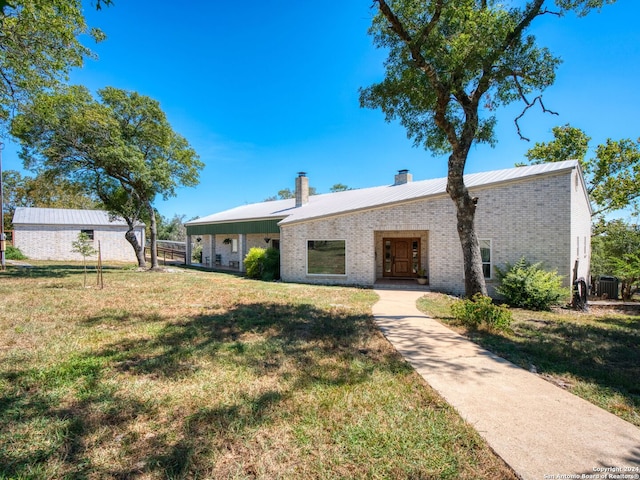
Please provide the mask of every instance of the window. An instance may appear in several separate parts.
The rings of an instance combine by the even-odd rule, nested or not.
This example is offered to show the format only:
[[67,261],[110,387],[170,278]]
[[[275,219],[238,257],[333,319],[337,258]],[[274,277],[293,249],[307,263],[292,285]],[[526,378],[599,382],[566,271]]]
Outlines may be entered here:
[[231,240],[231,252],[233,253],[237,253],[238,251],[238,239],[235,238]]
[[345,260],[346,244],[346,240],[309,240],[307,243],[307,273],[313,275],[313,274],[324,275],[346,275],[346,264]]
[[489,279],[491,278],[491,261],[492,249],[491,240],[483,240],[479,240],[480,248],[484,278]]
[[89,240],[93,241],[94,239],[94,230],[90,229],[84,229],[80,231],[87,236]]

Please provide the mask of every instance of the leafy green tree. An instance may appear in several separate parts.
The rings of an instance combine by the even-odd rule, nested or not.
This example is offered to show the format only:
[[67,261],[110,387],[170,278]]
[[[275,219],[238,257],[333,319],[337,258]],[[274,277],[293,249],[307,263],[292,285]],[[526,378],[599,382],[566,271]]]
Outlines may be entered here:
[[524,112],[537,103],[545,110],[541,95],[530,97],[554,83],[556,66],[561,62],[546,48],[538,46],[534,37],[526,34],[536,19],[554,13],[560,16],[573,9],[579,16],[614,0],[533,0],[526,2],[513,2],[513,7],[494,0],[375,0],[378,10],[370,29],[375,45],[388,51],[388,57],[385,62],[386,74],[383,81],[361,90],[361,106],[382,109],[388,121],[399,119],[416,146],[423,146],[436,154],[449,154],[447,191],[456,207],[458,232],[463,252],[466,296],[471,297],[476,293],[486,294],[479,246],[474,226],[476,203],[469,193],[463,179],[464,170],[471,146],[476,143],[494,143],[495,110],[500,106],[517,101],[523,102]]
[[178,186],[194,186],[198,184],[199,171],[204,165],[185,138],[173,131],[157,101],[137,93],[109,87],[98,91],[99,101],[94,99],[86,88],[73,85],[52,94],[41,94],[12,121],[12,134],[22,142],[20,155],[27,168],[34,168],[60,175],[93,190],[109,211],[124,218],[130,227],[126,237],[136,252],[140,266],[146,266],[142,247],[138,244],[133,230],[138,223],[146,219],[150,225],[151,268],[158,268],[156,214],[153,204],[158,195],[165,198],[175,195]]
[[602,221],[597,225],[596,232],[592,239],[592,253],[591,270],[594,277],[602,275],[613,275],[620,279],[623,299],[630,299],[638,285],[640,281],[640,225],[629,224],[620,219],[615,219],[608,222]]
[[6,230],[12,229],[12,220],[16,207],[68,208],[88,209],[103,208],[93,193],[85,191],[82,185],[75,184],[62,177],[49,175],[45,172],[34,177],[26,176],[15,170],[2,171],[3,177],[3,197],[5,225]]
[[79,253],[83,257],[84,279],[84,285],[86,288],[87,269],[86,262],[86,258],[94,255],[99,252],[94,248],[91,240],[88,235],[84,232],[80,232],[76,241],[72,242],[72,252]]
[[[82,12],[82,2],[78,0],[3,0],[0,4],[0,124],[4,124],[17,107],[27,102],[32,95],[58,86],[62,81],[66,81],[69,71],[74,67],[80,67],[86,57],[93,57],[92,52],[78,40],[80,36],[85,35],[98,42],[105,38],[104,34],[98,29],[88,27]],[[98,0],[96,7],[110,4],[111,0]]]
[[183,242],[186,241],[186,228],[184,224],[186,221],[186,215],[181,215],[175,214],[170,220],[158,214],[158,239],[164,240],[179,241]]
[[340,183],[336,183],[338,184],[334,184],[330,189],[330,192],[334,192],[332,193],[350,190],[352,189],[346,185]]
[[[284,188],[286,189],[279,190],[276,196],[267,197],[264,201],[273,201],[278,200],[291,199],[295,198],[295,192],[288,188]],[[317,191],[315,187],[309,187],[309,195],[316,195]]]
[[548,142],[540,142],[527,152],[526,156],[529,162],[533,164],[562,161],[570,159],[579,160],[586,177],[588,193],[595,207],[593,215],[600,215],[633,206],[638,211],[640,196],[640,140],[625,139],[617,140],[607,139],[605,143],[597,146],[595,150],[595,157],[586,159],[590,138],[581,130],[568,124],[552,128],[554,139]]

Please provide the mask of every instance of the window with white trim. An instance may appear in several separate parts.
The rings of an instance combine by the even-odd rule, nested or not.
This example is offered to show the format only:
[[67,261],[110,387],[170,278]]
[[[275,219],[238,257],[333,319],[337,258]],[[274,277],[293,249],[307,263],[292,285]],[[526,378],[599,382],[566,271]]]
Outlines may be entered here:
[[346,240],[307,240],[307,274],[312,275],[346,275]]

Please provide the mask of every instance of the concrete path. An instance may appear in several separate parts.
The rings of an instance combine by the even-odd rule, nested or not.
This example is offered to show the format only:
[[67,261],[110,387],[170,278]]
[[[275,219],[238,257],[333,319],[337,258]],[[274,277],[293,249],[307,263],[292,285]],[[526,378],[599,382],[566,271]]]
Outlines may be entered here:
[[385,336],[426,381],[434,388],[483,436],[498,455],[504,459],[519,476],[526,480],[576,478],[611,478],[640,479],[640,429],[519,367],[483,349],[420,312],[414,304],[425,292],[413,291],[375,290],[381,299],[373,308],[375,319]]

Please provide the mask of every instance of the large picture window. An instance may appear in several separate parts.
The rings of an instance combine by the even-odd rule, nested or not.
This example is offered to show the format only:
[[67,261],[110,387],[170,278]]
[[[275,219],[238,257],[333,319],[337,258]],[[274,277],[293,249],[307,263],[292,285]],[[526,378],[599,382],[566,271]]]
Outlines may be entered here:
[[330,275],[346,275],[346,264],[345,260],[346,244],[346,240],[309,240],[307,243],[307,274]]
[[491,240],[486,240],[480,239],[479,242],[482,262],[482,266],[484,278],[489,279],[491,278],[491,259],[492,255]]

